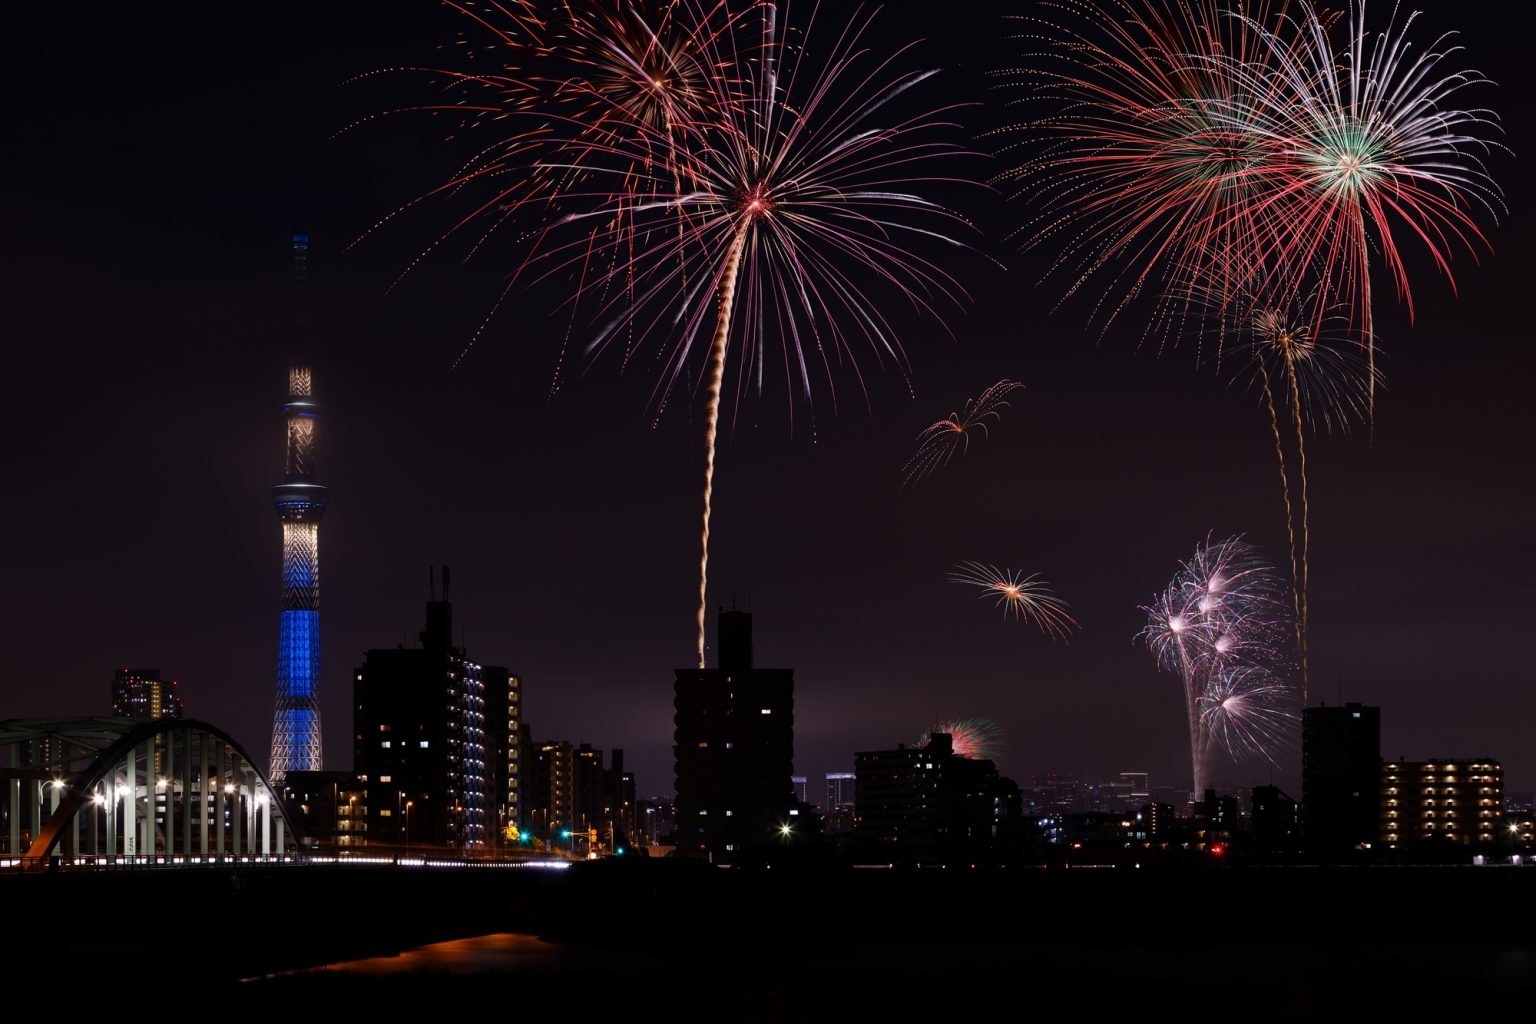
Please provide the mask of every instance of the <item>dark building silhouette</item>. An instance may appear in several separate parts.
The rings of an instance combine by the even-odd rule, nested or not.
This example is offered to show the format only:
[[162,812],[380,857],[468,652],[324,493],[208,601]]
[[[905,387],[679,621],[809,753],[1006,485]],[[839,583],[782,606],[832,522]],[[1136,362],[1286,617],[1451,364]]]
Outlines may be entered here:
[[993,762],[955,755],[950,734],[933,732],[925,746],[856,753],[855,810],[857,838],[887,851],[889,856],[910,859],[938,856],[967,844],[987,843],[995,837],[1003,819],[1018,812],[1018,787],[1000,778]]
[[135,669],[119,668],[114,674],[112,685],[112,716],[118,717],[166,718],[179,719],[184,717],[184,704],[179,692],[179,682],[175,680],[162,680],[158,669]]
[[433,591],[426,607],[426,626],[420,635],[420,647],[369,650],[354,677],[354,768],[365,785],[369,844],[408,844],[466,849],[483,848],[488,840],[489,817],[486,736],[488,713],[482,667],[451,643],[452,621],[448,570],[444,568],[442,599]]
[[1239,829],[1239,815],[1237,798],[1230,796],[1219,796],[1215,790],[1207,788],[1197,810],[1201,833],[1207,842],[1217,842],[1230,839]]
[[533,742],[525,769],[528,779],[526,814],[528,830],[547,841],[558,839],[560,831],[575,828],[575,759],[572,744],[562,740]]
[[1300,829],[1299,808],[1295,800],[1274,785],[1254,786],[1251,792],[1250,826],[1254,843],[1259,849],[1267,851],[1280,851],[1294,844]]
[[826,772],[825,777],[827,793],[823,811],[825,825],[828,831],[840,833],[850,833],[854,831],[856,818],[856,772]]
[[603,751],[592,747],[586,743],[582,743],[573,751],[572,764],[572,799],[573,809],[572,820],[577,828],[583,831],[594,829],[606,832],[609,816],[609,805]]
[[706,857],[716,862],[730,862],[745,851],[771,841],[788,822],[794,801],[790,783],[793,767],[793,670],[753,668],[751,614],[721,609],[718,617],[719,667],[712,669],[677,669],[675,675],[676,846],[679,856]]
[[675,829],[675,801],[659,795],[637,801],[635,815],[635,841],[648,846],[668,845],[672,843]]
[[1302,722],[1302,831],[1308,850],[1320,855],[1337,855],[1355,849],[1368,847],[1376,841],[1380,816],[1380,709],[1349,703],[1334,707],[1321,706],[1304,708]]
[[615,748],[612,752],[609,768],[605,771],[605,788],[607,795],[611,843],[615,850],[632,843],[636,834],[636,813],[638,805],[635,774],[624,769],[624,750]]
[[1483,845],[1505,838],[1500,834],[1503,820],[1503,774],[1500,762],[1487,757],[1468,759],[1438,759],[1422,762],[1393,761],[1380,765],[1381,805],[1380,841],[1390,850],[1435,845]]

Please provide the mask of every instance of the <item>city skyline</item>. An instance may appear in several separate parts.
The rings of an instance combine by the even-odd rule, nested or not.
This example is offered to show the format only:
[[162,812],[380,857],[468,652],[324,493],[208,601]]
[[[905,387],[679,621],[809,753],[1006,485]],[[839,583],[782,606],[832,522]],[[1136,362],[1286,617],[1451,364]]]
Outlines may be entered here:
[[[270,739],[277,550],[268,498],[279,446],[273,410],[293,349],[285,256],[292,231],[310,231],[313,360],[327,410],[320,466],[336,497],[327,511],[323,713],[333,769],[351,747],[348,672],[365,650],[414,637],[429,564],[454,565],[459,645],[524,677],[526,716],[540,735],[625,749],[644,793],[670,790],[672,670],[690,665],[698,410],[681,400],[651,429],[644,388],[601,360],[547,397],[564,323],[544,294],[519,293],[460,368],[449,368],[497,292],[498,265],[429,260],[385,294],[422,239],[422,225],[342,250],[453,154],[430,124],[404,128],[421,146],[402,159],[400,134],[329,135],[384,106],[389,93],[335,82],[423,55],[415,28],[284,9],[231,51],[190,52],[190,29],[163,12],[105,14],[73,32],[91,58],[78,78],[30,56],[35,95],[10,113],[22,128],[6,215],[30,243],[17,280],[18,381],[12,424],[50,424],[14,470],[50,495],[50,514],[30,529],[6,594],[12,619],[37,641],[17,669],[47,686],[7,689],[7,718],[102,707],[113,667],[149,663],[175,673],[188,703],[254,751]],[[941,718],[993,718],[1009,739],[998,767],[1018,779],[1054,767],[1089,780],[1144,769],[1157,781],[1187,774],[1187,738],[1173,678],[1157,672],[1133,641],[1168,567],[1207,535],[1243,535],[1279,564],[1287,542],[1259,398],[1177,348],[1158,357],[1132,325],[1099,336],[1039,278],[1040,259],[1015,255],[1001,240],[1024,212],[984,197],[975,206],[986,252],[1010,269],[976,271],[971,312],[953,319],[954,342],[936,324],[915,324],[908,339],[916,398],[897,372],[870,373],[868,405],[850,381],[838,404],[788,422],[776,396],[727,410],[715,507],[725,523],[711,560],[714,602],[753,610],[759,664],[796,671],[796,773],[850,770],[853,751],[887,749]],[[1383,755],[1500,757],[1514,790],[1530,789],[1536,762],[1521,729],[1533,709],[1517,639],[1532,608],[1530,429],[1516,412],[1534,357],[1519,345],[1518,241],[1530,216],[1518,207],[1489,232],[1496,255],[1460,265],[1460,295],[1426,277],[1413,328],[1400,308],[1378,313],[1389,390],[1376,397],[1376,432],[1317,438],[1309,447],[1314,495],[1310,635],[1313,697],[1382,706]],[[1066,644],[994,615],[945,578],[966,559],[1037,569],[1068,598],[1082,630]],[[898,489],[917,432],[1000,377],[1024,383],[985,442],[914,488]],[[926,50],[963,95],[986,104],[969,115],[978,133],[1001,116],[982,85],[987,59],[963,55],[957,30],[932,25]],[[1513,77],[1513,42],[1470,13],[1451,26],[1437,13],[1434,28],[1460,27],[1476,62],[1496,80]],[[120,187],[146,197],[129,205],[85,168],[102,146],[127,154]],[[1276,783],[1295,796],[1300,771],[1214,764],[1215,779]],[[123,110],[109,114],[79,102],[115,74]],[[1527,112],[1508,106],[1505,129],[1518,139]],[[286,39],[291,63],[266,60]]]

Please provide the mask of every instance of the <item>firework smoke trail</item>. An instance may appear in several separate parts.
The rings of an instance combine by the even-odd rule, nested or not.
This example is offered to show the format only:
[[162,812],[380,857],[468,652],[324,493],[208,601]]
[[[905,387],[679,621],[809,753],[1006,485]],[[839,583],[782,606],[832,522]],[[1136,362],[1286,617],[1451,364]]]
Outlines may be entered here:
[[1003,609],[1005,618],[1012,617],[1031,623],[1048,635],[1066,640],[1079,625],[1066,610],[1067,604],[1056,596],[1048,585],[1036,575],[1025,576],[1015,571],[973,561],[960,563],[949,577],[949,581],[981,588],[980,600],[991,596]]
[[918,450],[903,469],[902,487],[911,486],[947,465],[956,454],[967,451],[971,435],[978,433],[986,437],[989,421],[996,421],[1002,409],[1008,407],[1007,396],[1025,385],[1015,381],[1004,379],[989,387],[975,401],[967,400],[962,410],[925,428],[917,437]]
[[1297,719],[1294,700],[1280,673],[1282,640],[1288,630],[1285,584],[1259,557],[1255,548],[1238,538],[1202,544],[1145,611],[1149,620],[1140,635],[1162,669],[1178,674],[1182,682],[1196,798],[1206,790],[1212,744],[1220,744],[1234,759],[1257,753],[1273,762],[1276,748],[1289,739],[1289,728]]
[[991,719],[979,718],[949,719],[937,722],[924,731],[914,745],[925,747],[933,733],[946,733],[952,737],[954,753],[959,756],[975,760],[997,761],[1002,749],[1002,729]]
[[[470,341],[472,346],[515,285],[567,279],[574,288],[566,301],[584,358],[621,347],[625,366],[647,341],[655,343],[661,371],[650,400],[658,418],[678,386],[706,393],[699,623],[707,597],[708,545],[721,402],[735,372],[735,406],[782,370],[793,416],[796,396],[809,403],[821,377],[835,409],[834,370],[846,365],[862,385],[861,365],[869,359],[907,369],[887,292],[910,311],[935,317],[968,299],[945,259],[923,256],[925,247],[966,248],[957,236],[974,231],[965,219],[925,195],[936,186],[974,183],[943,169],[949,159],[971,156],[953,107],[925,107],[911,96],[935,71],[902,69],[913,49],[873,45],[865,39],[874,15],[860,8],[825,29],[826,48],[817,54],[809,29],[790,28],[784,5],[683,0],[666,4],[566,3],[548,21],[497,32],[497,44],[518,54],[516,108],[495,103],[513,91],[490,75],[461,75],[453,85],[493,89],[466,121],[504,134],[431,195],[461,195],[478,185],[487,191],[443,238],[475,222],[489,223],[481,244],[505,225],[515,225],[521,250],[495,306]],[[653,96],[657,66],[684,68],[666,99]],[[480,9],[450,4],[483,26],[494,20]],[[783,351],[779,368],[765,357],[772,341]],[[704,665],[702,625],[696,652]],[[581,16],[599,8],[613,16]]]

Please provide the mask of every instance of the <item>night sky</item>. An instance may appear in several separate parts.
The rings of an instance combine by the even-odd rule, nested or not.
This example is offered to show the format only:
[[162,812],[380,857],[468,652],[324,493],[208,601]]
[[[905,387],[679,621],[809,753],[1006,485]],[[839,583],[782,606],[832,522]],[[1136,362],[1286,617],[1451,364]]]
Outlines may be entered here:
[[[441,179],[467,154],[441,121],[403,115],[334,138],[345,125],[431,91],[423,78],[341,82],[377,68],[454,59],[435,50],[461,26],[436,5],[263,4],[228,19],[204,5],[35,5],[7,14],[0,179],[10,497],[3,616],[11,637],[0,717],[107,713],[113,668],[148,665],[180,680],[189,715],[222,725],[262,759],[268,751],[276,658],[280,533],[268,492],[282,472],[285,368],[295,349],[288,290],[288,235],[309,230],[321,477],[332,493],[321,536],[326,767],[350,765],[350,677],[364,650],[416,639],[431,564],[453,566],[456,631],[475,659],[520,671],[536,736],[624,747],[643,794],[671,791],[671,670],[692,660],[702,402],[679,398],[652,429],[650,367],[601,358],[547,399],[563,328],[557,287],[518,293],[467,360],[449,369],[500,288],[509,249],[463,264],[455,254],[428,260],[392,292],[388,285],[459,207],[426,208],[343,253],[372,222]],[[1246,533],[1277,565],[1287,557],[1279,485],[1259,395],[1196,363],[1192,346],[1156,355],[1132,321],[1099,337],[1082,302],[1052,311],[1064,285],[1003,240],[1028,212],[978,190],[962,197],[987,257],[955,261],[975,300],[942,327],[905,317],[915,399],[894,369],[839,377],[838,406],[798,407],[791,430],[782,384],[744,406],[719,455],[711,580],[716,598],[754,611],[758,664],[796,669],[796,771],[850,770],[853,752],[912,740],[936,717],[990,716],[1006,731],[1005,774],[1152,772],[1154,785],[1189,781],[1180,686],[1134,640],[1146,603],[1203,536]],[[1531,422],[1530,217],[1514,156],[1492,159],[1513,209],[1487,228],[1496,254],[1456,258],[1459,296],[1418,260],[1414,326],[1379,277],[1377,310],[1389,390],[1379,396],[1374,445],[1363,431],[1311,443],[1313,696],[1381,704],[1386,756],[1499,756],[1512,791],[1536,789],[1530,620],[1536,611]],[[933,88],[980,104],[967,114],[977,135],[1009,117],[983,75],[1009,58],[1000,16],[968,3],[964,16],[929,22],[933,4],[895,3],[879,19],[881,40],[925,38],[924,60],[950,69]],[[1513,150],[1529,136],[1527,39],[1480,8],[1432,3],[1417,37],[1460,27],[1473,64],[1503,85],[1468,100],[1498,108]],[[896,486],[916,432],[1004,376],[1026,383],[995,430],[959,463],[911,492]],[[1084,626],[1070,644],[1054,643],[944,579],[967,558],[1046,575]],[[1298,786],[1296,757],[1282,767],[1217,765],[1216,779]]]

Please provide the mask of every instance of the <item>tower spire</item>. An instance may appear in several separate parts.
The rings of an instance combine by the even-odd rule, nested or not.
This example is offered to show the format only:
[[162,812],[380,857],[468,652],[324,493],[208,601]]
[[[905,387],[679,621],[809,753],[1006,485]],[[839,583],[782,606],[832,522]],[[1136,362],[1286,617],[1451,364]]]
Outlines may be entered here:
[[[281,522],[283,542],[282,596],[276,697],[269,776],[278,785],[288,771],[321,770],[323,761],[318,693],[320,676],[318,532],[329,492],[316,481],[314,446],[318,404],[314,401],[312,371],[307,365],[294,364],[288,370],[288,396],[284,405],[287,433],[283,482],[273,488],[273,501]],[[293,235],[295,286],[302,290],[309,236]]]

